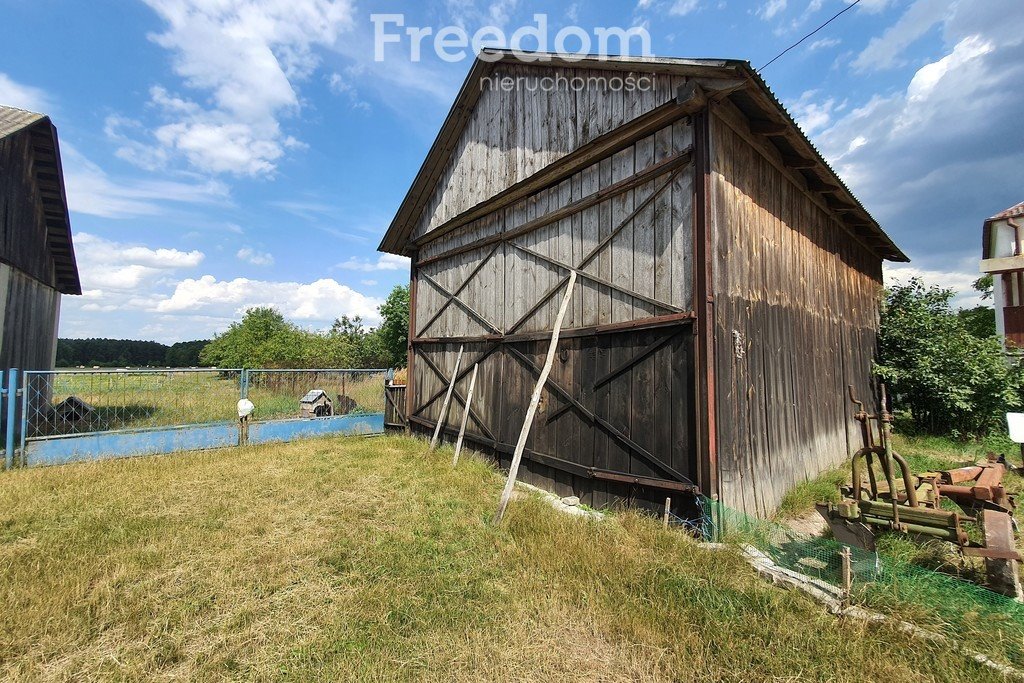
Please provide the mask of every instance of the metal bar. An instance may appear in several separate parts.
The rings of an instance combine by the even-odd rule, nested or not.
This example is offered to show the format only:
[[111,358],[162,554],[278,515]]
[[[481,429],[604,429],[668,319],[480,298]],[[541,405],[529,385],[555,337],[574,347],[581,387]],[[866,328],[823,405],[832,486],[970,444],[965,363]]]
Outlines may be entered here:
[[5,391],[6,400],[5,451],[5,469],[10,470],[14,467],[15,434],[16,426],[16,407],[18,376],[18,370],[12,367],[7,374],[7,383]]
[[29,379],[31,375],[31,371],[24,371],[23,375],[22,386],[19,390],[22,398],[22,405],[20,443],[20,452],[24,458],[27,442],[29,417],[28,410],[28,398],[30,387]]
[[694,305],[697,312],[697,334],[695,338],[697,417],[699,468],[702,493],[715,501],[719,497],[718,475],[716,415],[716,377],[714,352],[715,320],[713,276],[713,242],[708,217],[712,199],[711,178],[709,107],[705,106],[702,110],[693,114],[692,121],[695,152],[693,191],[694,251]]
[[[696,485],[652,477],[641,477],[627,473],[601,468],[586,466],[529,449],[524,449],[525,458],[555,469],[585,478],[629,484],[661,490],[698,493]],[[467,431],[464,440],[495,450],[500,453],[507,455],[514,453],[514,446]],[[437,423],[421,417],[412,417],[411,422],[429,429],[434,429]],[[456,430],[452,427],[445,426],[443,430],[450,435],[456,435]]]
[[[127,368],[123,369],[111,368],[110,369],[88,370],[41,370],[23,371],[27,374],[39,376],[50,375],[105,375],[157,374],[176,373],[216,373],[241,372],[242,368],[172,368],[168,369],[146,368]],[[361,372],[366,372],[366,370],[357,370]],[[284,373],[289,370],[280,370]]]

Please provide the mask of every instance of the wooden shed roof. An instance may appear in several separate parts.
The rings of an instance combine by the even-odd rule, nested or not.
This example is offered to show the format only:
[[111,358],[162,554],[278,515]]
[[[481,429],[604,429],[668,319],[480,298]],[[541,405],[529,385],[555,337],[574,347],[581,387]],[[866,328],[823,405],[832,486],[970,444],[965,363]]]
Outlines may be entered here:
[[[745,60],[647,57],[592,57],[582,58],[552,53],[530,53],[536,59],[529,64],[544,67],[572,67],[625,72],[670,74],[700,79],[719,79],[731,82],[730,87],[720,90],[748,119],[764,133],[785,159],[795,159],[794,169],[806,179],[809,190],[822,193],[835,216],[885,260],[905,262],[909,260],[851,192],[806,136],[757,72]],[[480,94],[480,88],[474,86],[492,72],[496,64],[507,62],[522,63],[514,51],[486,48],[475,62],[422,166],[379,247],[380,251],[401,255],[405,253],[418,216],[449,160]]]
[[55,265],[57,286],[60,293],[77,295],[82,293],[81,285],[74,251],[56,129],[48,116],[0,104],[0,139],[17,134],[31,134],[35,162],[30,172],[34,173],[44,212],[47,230],[47,246],[51,253]]

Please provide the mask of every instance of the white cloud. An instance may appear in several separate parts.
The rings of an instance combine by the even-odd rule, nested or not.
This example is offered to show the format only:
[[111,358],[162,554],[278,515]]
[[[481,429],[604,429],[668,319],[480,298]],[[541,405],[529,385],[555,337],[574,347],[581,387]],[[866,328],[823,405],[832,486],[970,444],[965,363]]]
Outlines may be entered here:
[[834,99],[830,98],[822,102],[816,102],[814,99],[818,91],[810,90],[804,92],[796,102],[789,103],[788,107],[803,130],[809,135],[827,126],[831,120],[831,115],[835,105]]
[[758,8],[757,13],[764,20],[770,20],[778,14],[786,9],[787,5],[787,0],[768,0]]
[[169,180],[143,180],[136,178],[112,178],[97,165],[85,157],[72,145],[65,141],[61,145],[62,164],[69,207],[74,212],[108,218],[127,218],[156,215],[163,212],[162,202],[196,203],[205,204],[222,203],[228,201],[228,190],[223,183],[216,181],[205,181],[192,183]]
[[948,17],[955,4],[954,0],[916,0],[902,17],[879,37],[872,38],[867,46],[851,64],[856,71],[874,71],[892,68],[901,64],[900,55],[933,27]]
[[275,261],[272,254],[264,252],[259,252],[247,247],[241,249],[237,252],[236,257],[241,260],[252,265],[263,266],[268,266],[273,265]]
[[395,271],[408,270],[410,262],[408,258],[389,254],[381,254],[376,261],[368,261],[363,259],[351,258],[335,266],[342,269],[366,272],[383,271]]
[[839,45],[842,41],[837,38],[823,38],[813,42],[808,46],[807,50],[811,52]]
[[149,35],[154,42],[173,53],[173,69],[187,88],[202,94],[204,103],[170,92],[162,86],[152,87],[149,98],[164,120],[146,141],[120,139],[119,156],[148,168],[173,156],[182,156],[194,167],[205,172],[253,176],[272,174],[285,152],[303,145],[282,130],[281,119],[300,110],[300,98],[295,85],[309,77],[319,64],[316,48],[334,48],[343,32],[353,27],[354,11],[351,0],[291,0],[287,2],[260,2],[256,0],[145,0],[167,25],[163,32]]
[[896,284],[907,284],[912,278],[920,278],[926,286],[938,286],[945,289],[952,289],[955,294],[952,304],[955,308],[970,308],[982,305],[992,305],[981,298],[981,293],[974,289],[973,283],[979,279],[980,273],[934,270],[923,269],[909,264],[886,264],[884,268],[884,277],[887,287]]
[[675,16],[684,16],[695,11],[699,8],[700,4],[699,0],[675,0],[672,6],[669,10],[669,14]]
[[[84,289],[90,293],[87,298],[98,300],[110,293],[129,293],[134,297],[137,290],[153,286],[157,280],[174,271],[195,268],[203,262],[205,255],[197,250],[186,252],[175,249],[154,248],[111,241],[82,231],[74,236],[76,257]],[[92,301],[98,306],[100,301]]]
[[39,113],[47,113],[51,107],[50,99],[42,89],[19,83],[10,78],[7,74],[0,72],[0,103],[5,105]]
[[[985,3],[960,3],[941,21],[945,50],[905,76],[903,89],[875,95],[839,117],[837,107],[827,112],[832,120],[815,134],[816,142],[843,178],[901,247],[915,260],[914,267],[931,272],[973,272],[974,267],[963,263],[980,259],[980,231],[984,218],[1020,201],[1020,169],[1024,167],[1024,148],[1020,144],[1020,112],[1024,110],[1024,92],[1018,87],[1024,76],[1024,13],[1016,12],[1017,0],[991,0]],[[903,25],[916,4],[893,24]],[[892,60],[902,59],[902,52],[892,51]]]
[[178,283],[171,295],[156,302],[152,310],[158,313],[200,315],[216,317],[225,320],[237,319],[249,308],[256,306],[273,306],[289,318],[307,323],[329,325],[334,319],[343,315],[359,316],[372,325],[380,320],[378,309],[382,301],[364,295],[331,279],[322,279],[309,283],[264,281],[241,278],[230,280],[219,280],[210,274],[197,279],[187,279]]
[[369,279],[365,279],[360,281],[361,284],[365,286],[375,286],[379,284],[377,280]]

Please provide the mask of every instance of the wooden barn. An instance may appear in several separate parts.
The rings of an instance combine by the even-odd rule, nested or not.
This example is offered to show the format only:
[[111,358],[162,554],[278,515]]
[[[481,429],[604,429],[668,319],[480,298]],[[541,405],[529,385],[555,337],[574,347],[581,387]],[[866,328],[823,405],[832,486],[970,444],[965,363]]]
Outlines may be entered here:
[[411,257],[410,368],[405,410],[413,430],[430,431],[436,424],[460,347],[465,349],[446,429],[449,438],[457,429],[472,367],[480,366],[466,440],[509,463],[572,269],[578,273],[555,361],[525,453],[521,478],[597,507],[621,501],[685,506],[697,491],[751,514],[768,515],[792,485],[844,460],[860,440],[852,424],[847,384],[869,402],[884,260],[907,260],[812,146],[747,61],[640,58],[574,59],[548,54],[526,63],[509,52],[485,49],[473,68],[379,249]]
[[0,105],[0,299],[4,304],[0,317],[0,369],[51,369],[54,365],[61,294],[82,294],[73,246],[56,130],[48,116]]

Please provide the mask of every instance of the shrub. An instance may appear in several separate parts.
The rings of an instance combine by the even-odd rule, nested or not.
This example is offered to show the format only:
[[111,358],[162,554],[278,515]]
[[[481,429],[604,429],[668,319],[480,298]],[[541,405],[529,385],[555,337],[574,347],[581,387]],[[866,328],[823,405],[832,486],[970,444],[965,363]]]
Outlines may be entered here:
[[951,308],[952,290],[926,286],[916,277],[908,283],[896,285],[887,291],[882,313],[877,374],[888,386],[899,407],[909,410],[915,428],[923,432],[958,437],[984,437],[1002,423],[1005,412],[1020,408],[1024,376],[1020,361],[1005,357],[999,338],[994,335],[976,336],[977,330]]

